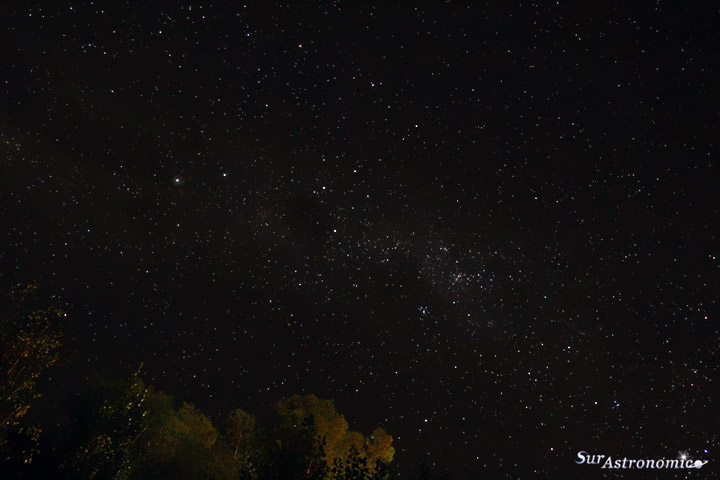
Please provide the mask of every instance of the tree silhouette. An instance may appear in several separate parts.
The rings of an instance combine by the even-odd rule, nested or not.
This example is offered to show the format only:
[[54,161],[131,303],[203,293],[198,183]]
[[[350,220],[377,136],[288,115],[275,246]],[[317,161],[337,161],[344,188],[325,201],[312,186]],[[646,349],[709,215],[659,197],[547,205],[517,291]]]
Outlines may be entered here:
[[338,463],[343,464],[352,456],[363,459],[370,473],[375,473],[377,461],[390,462],[395,454],[392,445],[392,437],[380,428],[376,429],[369,438],[349,429],[348,423],[342,415],[338,413],[330,400],[323,400],[311,394],[303,397],[296,395],[280,400],[275,407],[276,412],[281,422],[287,425],[294,425],[306,419],[312,419],[317,438],[324,440],[324,460],[328,466],[330,479],[335,477],[335,467]]
[[143,383],[138,370],[128,378],[118,381],[109,381],[99,378],[95,379],[81,394],[72,409],[76,427],[73,434],[73,443],[77,445],[75,455],[67,465],[78,477],[96,480],[105,479],[124,479],[129,477],[137,462],[138,453],[142,448],[144,440],[143,436],[160,415],[147,415],[150,405],[168,404],[170,398],[162,394],[156,394]]
[[233,460],[238,471],[240,478],[245,479],[254,479],[259,477],[260,466],[264,460],[265,454],[261,434],[256,429],[256,421],[254,416],[241,409],[237,409],[232,411],[227,420],[224,432],[222,437],[232,455]]
[[327,478],[328,466],[325,460],[325,439],[317,435],[317,429],[314,420],[311,416],[300,417],[291,422],[277,422],[270,431],[267,438],[268,444],[268,456],[263,473],[260,478],[283,480],[321,480]]
[[[48,468],[49,476],[93,480],[254,480],[388,480],[388,464],[393,456],[392,437],[378,428],[368,438],[349,429],[344,417],[336,411],[332,402],[311,395],[289,397],[276,403],[274,416],[265,426],[249,413],[241,409],[232,411],[221,429],[216,428],[208,417],[190,403],[183,403],[176,409],[171,397],[148,386],[141,380],[139,370],[125,379],[109,381],[98,377],[84,384],[83,388],[73,396],[65,410],[67,430],[56,433],[52,450],[58,453],[57,464]],[[328,444],[332,449],[333,454],[328,454]]]
[[168,478],[181,480],[208,479],[235,479],[235,471],[229,452],[218,443],[218,432],[209,419],[189,403],[184,403],[177,411],[173,411],[162,421],[161,428],[153,430],[147,441],[146,448],[142,458],[141,467],[136,470],[143,472],[136,478]]
[[[62,335],[61,325],[64,314],[59,308],[52,306],[39,306],[37,283],[24,286],[17,286],[10,292],[5,312],[0,318],[0,421],[3,427],[0,437],[0,461],[10,460],[13,455],[7,448],[8,436],[13,433],[24,434],[32,440],[31,444],[35,445],[40,434],[40,427],[21,425],[22,420],[29,410],[33,400],[40,396],[36,386],[37,379],[58,361]],[[22,461],[29,462],[37,451],[33,446],[19,452]]]

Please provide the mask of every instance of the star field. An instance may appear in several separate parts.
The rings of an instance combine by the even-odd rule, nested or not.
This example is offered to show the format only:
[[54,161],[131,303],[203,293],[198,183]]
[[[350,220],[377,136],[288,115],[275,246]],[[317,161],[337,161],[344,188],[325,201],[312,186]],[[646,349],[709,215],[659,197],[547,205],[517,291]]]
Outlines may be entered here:
[[399,471],[407,476],[425,456],[457,478],[545,478],[596,474],[573,464],[577,451],[674,457],[682,450],[713,465],[718,453],[718,281],[720,277],[719,213],[717,8],[708,3],[601,4],[539,3],[457,5],[365,4],[335,1],[300,4],[11,2],[0,7],[0,225],[0,268],[4,284],[40,277],[67,311],[76,356],[61,382],[80,383],[93,371],[129,372],[142,362],[151,383],[212,413],[239,407],[259,411],[292,392],[329,397],[359,430],[381,423],[395,438]]

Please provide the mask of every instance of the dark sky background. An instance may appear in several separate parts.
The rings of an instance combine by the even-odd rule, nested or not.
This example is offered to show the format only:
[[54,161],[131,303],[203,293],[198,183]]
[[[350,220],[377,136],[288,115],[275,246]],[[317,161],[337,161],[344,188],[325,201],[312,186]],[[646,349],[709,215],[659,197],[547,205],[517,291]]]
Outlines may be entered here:
[[677,458],[679,450],[710,463],[701,474],[717,472],[719,432],[718,403],[720,232],[718,152],[720,100],[718,10],[715,2],[498,2],[494,4],[329,1],[296,3],[10,1],[0,5],[0,268],[3,285],[39,277],[68,311],[68,336],[77,353],[58,390],[84,380],[91,372],[128,373],[144,362],[147,381],[219,419],[236,406],[257,412],[292,392],[331,398],[353,427],[365,433],[380,424],[395,436],[396,463],[408,473],[427,455],[458,478],[512,478],[599,478],[597,467],[573,464],[578,450],[630,458]]

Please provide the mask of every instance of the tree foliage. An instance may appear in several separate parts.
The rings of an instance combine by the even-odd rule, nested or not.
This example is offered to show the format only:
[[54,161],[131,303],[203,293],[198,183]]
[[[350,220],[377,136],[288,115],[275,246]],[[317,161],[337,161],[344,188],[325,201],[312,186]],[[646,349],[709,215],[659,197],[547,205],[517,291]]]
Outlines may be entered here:
[[255,416],[241,409],[236,409],[231,412],[226,422],[222,438],[231,453],[241,478],[246,479],[253,479],[258,478],[266,455],[266,449],[256,426]]
[[381,429],[376,429],[369,438],[350,430],[344,417],[336,411],[332,402],[311,395],[304,397],[294,396],[277,402],[274,418],[265,425],[259,424],[253,415],[241,409],[233,410],[220,430],[192,404],[184,403],[176,409],[171,398],[146,386],[136,373],[126,380],[118,382],[98,382],[77,406],[74,457],[69,466],[77,478],[96,480],[143,480],[148,479],[208,480],[255,479],[274,480],[377,480],[387,478],[387,464],[392,458],[392,438]]
[[394,449],[392,445],[392,437],[381,428],[375,429],[370,437],[366,437],[358,432],[350,430],[347,422],[343,416],[337,412],[331,401],[321,399],[311,394],[303,397],[296,395],[280,400],[274,408],[282,424],[293,425],[310,419],[314,429],[316,438],[323,441],[324,451],[324,459],[330,471],[328,478],[340,478],[338,472],[345,471],[344,465],[349,462],[357,465],[361,459],[368,471],[368,475],[376,473],[378,462],[387,463],[392,461],[394,454]]
[[[23,286],[18,286],[10,293],[4,313],[0,318],[0,418],[3,428],[0,438],[0,448],[3,461],[9,460],[11,455],[6,448],[8,436],[13,433],[20,433],[32,440],[30,444],[36,444],[40,433],[39,427],[32,425],[22,425],[21,422],[28,412],[33,400],[40,396],[36,386],[38,378],[58,361],[61,344],[63,311],[54,306],[41,306],[38,297],[38,284],[31,284]],[[37,453],[35,448],[30,448],[21,452],[25,462],[31,461],[33,454]]]
[[[183,403],[177,407],[171,397],[144,384],[139,370],[125,379],[110,381],[100,378],[85,382],[79,391],[72,395],[61,419],[67,430],[55,431],[50,450],[57,453],[53,476],[87,480],[268,480],[378,480],[388,478],[387,467],[394,457],[393,438],[380,428],[375,429],[369,437],[350,429],[344,416],[337,412],[332,402],[312,395],[294,395],[276,402],[272,418],[262,423],[243,409],[232,410],[220,428],[192,404]],[[4,428],[0,442],[4,457],[29,461],[40,440],[41,427],[22,424],[31,404],[39,395],[36,381],[60,359],[63,312],[55,307],[39,307],[36,284],[14,289],[0,322],[0,413]],[[6,447],[9,436],[21,434],[26,441],[14,441],[12,450]]]
[[167,478],[187,480],[200,479],[229,479],[236,478],[236,470],[228,450],[218,443],[219,433],[210,420],[192,404],[183,403],[179,409],[168,411],[158,428],[152,429],[146,439],[144,451],[141,452],[136,473],[132,478]]
[[77,425],[75,432],[75,441],[78,446],[68,465],[79,477],[95,480],[114,479],[120,480],[128,478],[135,464],[135,457],[141,437],[149,428],[151,420],[159,416],[148,416],[148,400],[153,397],[153,393],[140,378],[138,371],[126,379],[119,381],[107,381],[99,379],[90,386],[75,406],[75,414]]

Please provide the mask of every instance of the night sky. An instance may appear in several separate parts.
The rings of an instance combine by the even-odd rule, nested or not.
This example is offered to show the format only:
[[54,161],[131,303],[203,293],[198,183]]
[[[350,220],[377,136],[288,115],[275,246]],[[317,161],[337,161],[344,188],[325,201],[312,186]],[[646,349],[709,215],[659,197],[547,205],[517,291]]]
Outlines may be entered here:
[[711,463],[691,478],[717,472],[719,458],[720,173],[717,165],[720,111],[720,16],[715,2],[498,2],[494,4],[326,1],[295,3],[10,1],[0,5],[0,268],[3,286],[38,278],[68,314],[67,335],[76,354],[57,382],[59,391],[96,373],[127,374],[143,363],[146,381],[219,419],[237,406],[260,414],[284,395],[308,393],[331,399],[353,428],[365,433],[380,425],[395,437],[396,465],[407,474],[426,456],[457,478],[561,478],[599,478],[600,471],[575,462],[578,450],[630,458],[677,458],[680,451]]

